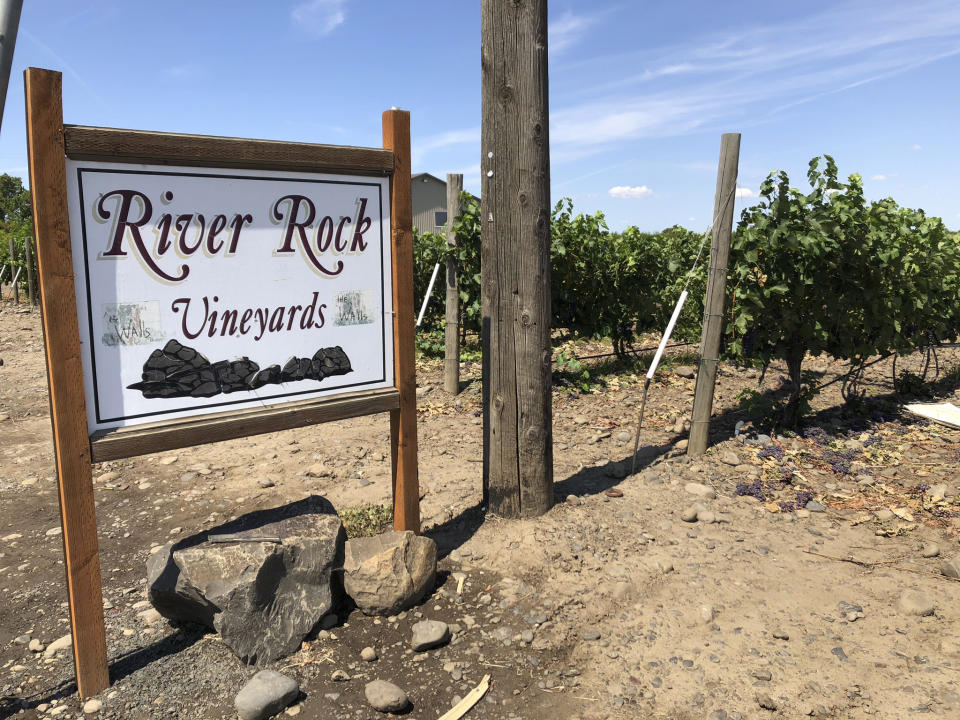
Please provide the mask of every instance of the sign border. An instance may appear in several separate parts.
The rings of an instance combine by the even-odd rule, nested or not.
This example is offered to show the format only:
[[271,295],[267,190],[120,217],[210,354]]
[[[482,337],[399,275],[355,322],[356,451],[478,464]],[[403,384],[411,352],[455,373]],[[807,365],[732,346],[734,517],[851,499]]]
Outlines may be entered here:
[[[232,175],[183,171],[127,170],[116,168],[103,168],[77,167],[77,188],[80,200],[80,213],[82,248],[84,263],[87,324],[90,338],[89,353],[92,372],[94,414],[98,424],[122,420],[167,415],[190,409],[179,408],[107,418],[101,417],[101,412],[96,370],[96,351],[94,342],[93,309],[91,302],[90,257],[87,234],[86,216],[84,204],[83,173],[118,173],[126,175],[140,175],[213,178],[218,179],[236,179],[262,181],[284,181],[325,184],[336,184],[356,186],[365,185],[378,189],[380,216],[380,238],[379,242],[381,289],[383,294],[385,270],[383,252],[385,239],[383,235],[383,189],[381,183],[323,179],[290,178],[244,175]],[[380,321],[383,344],[381,359],[382,374],[379,379],[323,387],[324,391],[330,390],[347,389],[358,386],[385,382],[387,373],[386,315],[382,315]],[[280,398],[291,398],[311,393],[317,393],[315,389],[276,393],[264,397],[231,400],[205,404],[204,408],[213,408],[244,404],[250,405],[258,401]],[[385,308],[392,300],[384,295],[380,298]],[[214,413],[203,413],[204,417]],[[281,404],[271,402],[271,406]],[[68,155],[68,159],[76,161]]]

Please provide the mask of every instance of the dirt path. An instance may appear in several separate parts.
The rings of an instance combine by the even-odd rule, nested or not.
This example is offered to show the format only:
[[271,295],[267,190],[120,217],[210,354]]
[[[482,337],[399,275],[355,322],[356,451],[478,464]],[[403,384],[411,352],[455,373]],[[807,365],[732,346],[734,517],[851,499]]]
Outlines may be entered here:
[[[303,718],[370,718],[377,715],[363,700],[364,682],[378,676],[403,686],[414,704],[408,717],[434,720],[490,673],[492,690],[466,718],[742,718],[823,716],[849,718],[960,717],[960,586],[940,575],[940,561],[956,554],[959,433],[902,417],[891,393],[887,363],[872,368],[865,385],[872,399],[856,416],[843,414],[835,384],[820,396],[806,437],[775,436],[770,450],[748,423],[734,440],[738,393],[757,383],[757,373],[724,366],[717,395],[716,445],[696,463],[682,454],[682,414],[692,395],[693,380],[666,369],[652,389],[638,474],[626,477],[640,387],[631,375],[607,376],[607,385],[588,395],[557,389],[554,405],[556,508],[536,521],[485,520],[481,508],[481,409],[474,385],[453,399],[442,392],[440,362],[430,361],[419,368],[420,454],[424,528],[441,547],[441,585],[424,605],[392,621],[375,621],[354,612],[277,666],[299,678],[304,693],[297,707]],[[388,418],[377,416],[99,465],[94,469],[113,687],[103,695],[102,718],[233,718],[232,699],[252,670],[241,665],[214,636],[143,620],[145,563],[151,548],[247,512],[319,493],[342,509],[389,502]],[[80,716],[68,653],[32,652],[25,635],[47,644],[69,632],[39,316],[0,305],[0,703],[0,717]],[[421,655],[406,650],[409,627],[420,615],[453,623],[460,629],[450,646]],[[932,616],[912,615],[899,596],[912,588],[935,608]],[[381,649],[377,663],[360,663],[359,650],[370,643]],[[831,379],[841,366],[816,359],[810,365]],[[790,508],[805,492],[825,511]],[[709,485],[717,497],[696,497],[687,484]],[[683,513],[699,502],[701,521],[684,522]],[[781,380],[773,368],[760,391],[772,391]],[[449,572],[468,574],[461,595]],[[937,543],[940,557],[922,557],[928,544]],[[956,385],[945,382],[936,390],[952,398]],[[463,369],[468,381],[479,375],[477,363]],[[950,355],[940,358],[948,370],[958,362]],[[351,679],[332,680],[337,669]]]

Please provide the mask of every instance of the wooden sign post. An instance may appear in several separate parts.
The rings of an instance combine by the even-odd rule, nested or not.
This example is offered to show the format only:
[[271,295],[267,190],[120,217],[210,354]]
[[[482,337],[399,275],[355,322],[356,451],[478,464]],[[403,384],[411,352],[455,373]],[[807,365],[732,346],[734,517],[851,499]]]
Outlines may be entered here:
[[[82,698],[97,694],[109,685],[91,463],[390,411],[395,529],[419,532],[415,381],[409,113],[395,109],[383,114],[384,150],[70,126],[62,123],[62,74],[30,67],[25,73],[28,149],[41,303],[77,685]],[[256,308],[231,307],[239,288],[246,297],[252,286],[269,295],[272,287],[297,290],[302,303]],[[269,361],[283,352],[290,360],[261,369],[245,348]],[[241,358],[211,362],[186,340],[222,357]],[[303,358],[321,337],[331,345]],[[176,243],[177,258],[163,255]],[[256,284],[244,278],[243,273],[256,273]]]

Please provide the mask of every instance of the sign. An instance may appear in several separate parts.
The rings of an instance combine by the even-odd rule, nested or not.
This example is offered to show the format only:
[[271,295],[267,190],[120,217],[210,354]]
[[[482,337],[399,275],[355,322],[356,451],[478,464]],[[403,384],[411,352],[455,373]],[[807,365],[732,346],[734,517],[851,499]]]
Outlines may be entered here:
[[81,698],[97,694],[110,685],[91,463],[295,428],[372,413],[390,412],[390,448],[395,530],[419,531],[409,112],[393,109],[382,114],[383,148],[352,147],[64,125],[61,73],[30,67],[25,72],[27,142],[50,403],[77,688]]
[[389,186],[387,178],[254,170],[224,170],[67,160],[67,172],[71,241],[89,432],[164,420],[393,386],[393,353]]

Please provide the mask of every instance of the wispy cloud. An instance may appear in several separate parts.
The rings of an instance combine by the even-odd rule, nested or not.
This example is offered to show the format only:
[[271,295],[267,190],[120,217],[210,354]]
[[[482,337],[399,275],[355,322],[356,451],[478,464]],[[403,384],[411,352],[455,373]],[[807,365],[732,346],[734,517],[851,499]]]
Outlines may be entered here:
[[558,54],[575,44],[588,29],[597,24],[601,16],[597,14],[591,15],[576,15],[568,10],[557,19],[548,24],[548,49],[551,54]]
[[616,186],[609,189],[608,194],[614,198],[645,198],[653,195],[653,190],[645,185],[632,187],[628,186]]
[[755,198],[759,196],[758,193],[748,188],[742,187],[737,187],[735,191],[735,197],[738,199],[744,199]]
[[98,100],[102,99],[98,93],[93,89],[74,67],[48,45],[40,40],[29,31],[21,27],[19,33],[40,49],[51,57],[56,63],[55,67],[62,68],[63,71],[68,74],[87,92],[89,96]]
[[457,145],[466,144],[474,144],[479,146],[481,131],[479,127],[449,131],[421,139],[415,140],[411,151],[412,163],[415,166],[423,161],[426,156],[435,151]]
[[922,145],[918,144],[911,145],[911,149],[915,151],[922,151],[923,149]]
[[878,174],[871,176],[870,180],[877,181],[883,181],[888,179],[888,176],[884,174]]
[[345,4],[347,0],[309,0],[295,6],[291,12],[291,19],[294,24],[312,34],[319,36],[327,35],[344,22],[346,18]]
[[[960,54],[960,14],[954,0],[927,0],[879,5],[869,0],[847,0],[802,20],[749,27],[736,34],[701,36],[677,45],[594,57],[563,64],[564,87],[552,86],[551,142],[560,150],[583,149],[593,153],[629,140],[681,135],[710,128],[745,127],[770,120],[788,108],[826,95],[845,91]],[[612,78],[598,84],[596,78]],[[631,66],[640,70],[625,73]]]
[[161,72],[161,76],[167,80],[180,80],[189,78],[194,76],[198,73],[198,69],[195,65],[188,63],[166,67]]

